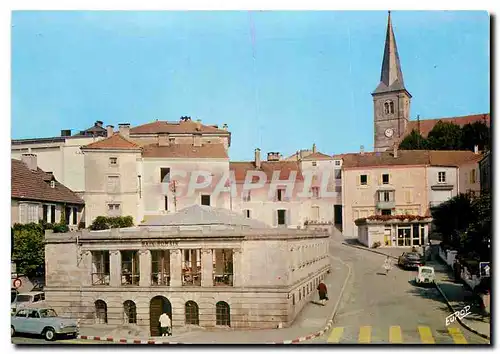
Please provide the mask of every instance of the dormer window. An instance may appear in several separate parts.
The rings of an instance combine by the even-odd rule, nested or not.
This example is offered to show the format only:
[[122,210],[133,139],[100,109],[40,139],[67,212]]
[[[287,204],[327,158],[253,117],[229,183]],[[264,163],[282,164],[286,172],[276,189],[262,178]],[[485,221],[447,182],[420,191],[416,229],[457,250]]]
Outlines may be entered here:
[[53,180],[51,181],[50,182],[50,186],[51,188],[55,188],[55,181]]
[[389,100],[384,103],[384,110],[386,115],[390,114],[394,114],[394,102],[390,100]]

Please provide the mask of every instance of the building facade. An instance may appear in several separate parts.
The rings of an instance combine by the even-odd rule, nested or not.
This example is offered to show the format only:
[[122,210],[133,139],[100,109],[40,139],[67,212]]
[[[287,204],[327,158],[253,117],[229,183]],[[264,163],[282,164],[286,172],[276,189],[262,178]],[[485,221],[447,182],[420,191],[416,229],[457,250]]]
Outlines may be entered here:
[[170,314],[174,328],[192,325],[206,327],[224,326],[236,328],[273,328],[290,325],[303,306],[311,299],[319,282],[330,269],[327,232],[283,228],[273,229],[262,223],[224,209],[201,206],[192,206],[177,213],[155,217],[138,227],[62,234],[46,233],[46,299],[63,316],[81,319],[82,323],[133,324],[150,331],[151,335],[158,335],[158,318],[162,312]]
[[37,162],[37,156],[33,154],[25,154],[21,156],[21,160],[11,159],[11,225],[18,223],[22,224],[33,223],[37,223],[41,220],[46,223],[59,223],[62,221],[72,229],[76,229],[81,221],[84,210],[84,201],[75,193],[58,181],[52,173],[48,173],[39,168]]

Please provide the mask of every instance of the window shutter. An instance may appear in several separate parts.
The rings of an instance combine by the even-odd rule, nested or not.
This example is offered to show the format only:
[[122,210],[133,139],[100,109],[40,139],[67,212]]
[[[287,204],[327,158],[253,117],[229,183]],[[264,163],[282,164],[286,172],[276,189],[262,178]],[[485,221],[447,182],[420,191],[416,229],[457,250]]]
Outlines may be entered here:
[[369,174],[365,175],[367,176],[367,185],[370,185],[370,175]]
[[378,185],[382,185],[383,183],[383,174],[380,174],[379,177]]
[[287,209],[285,213],[286,213],[285,218],[286,222],[285,220],[286,226],[289,226],[291,223],[291,218],[290,209]]
[[392,184],[392,174],[389,174],[389,184]]
[[277,217],[278,219],[278,211],[276,210],[274,210],[273,215],[273,225],[276,226],[277,226],[278,222]]
[[26,204],[19,204],[19,216],[20,220],[19,220],[22,224],[26,223]]
[[360,184],[361,175],[357,175],[356,182],[357,186],[361,185]]
[[410,190],[408,191],[409,195],[409,203],[412,203],[413,201],[413,199],[412,190]]
[[405,202],[408,203],[409,203],[409,191],[405,191]]

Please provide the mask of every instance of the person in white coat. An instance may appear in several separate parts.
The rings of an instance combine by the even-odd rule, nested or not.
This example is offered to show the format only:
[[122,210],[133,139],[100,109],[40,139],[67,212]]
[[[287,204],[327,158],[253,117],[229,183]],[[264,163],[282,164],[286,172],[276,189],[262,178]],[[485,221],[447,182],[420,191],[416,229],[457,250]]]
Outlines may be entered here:
[[165,313],[162,313],[159,319],[161,331],[161,336],[163,336],[172,335],[171,330],[171,320],[169,316]]

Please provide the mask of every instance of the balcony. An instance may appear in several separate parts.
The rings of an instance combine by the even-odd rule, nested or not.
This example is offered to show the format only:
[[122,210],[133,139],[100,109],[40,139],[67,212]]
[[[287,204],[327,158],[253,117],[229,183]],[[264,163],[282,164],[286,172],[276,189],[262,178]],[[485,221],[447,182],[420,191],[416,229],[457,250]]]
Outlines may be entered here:
[[391,201],[377,201],[376,206],[377,209],[391,209],[395,208],[395,201],[393,200]]
[[395,208],[395,190],[392,188],[388,186],[382,186],[377,190],[376,197],[377,195],[376,204],[376,208],[379,209],[391,209]]
[[436,183],[430,186],[432,190],[441,191],[447,191],[455,189],[453,184],[445,183]]

